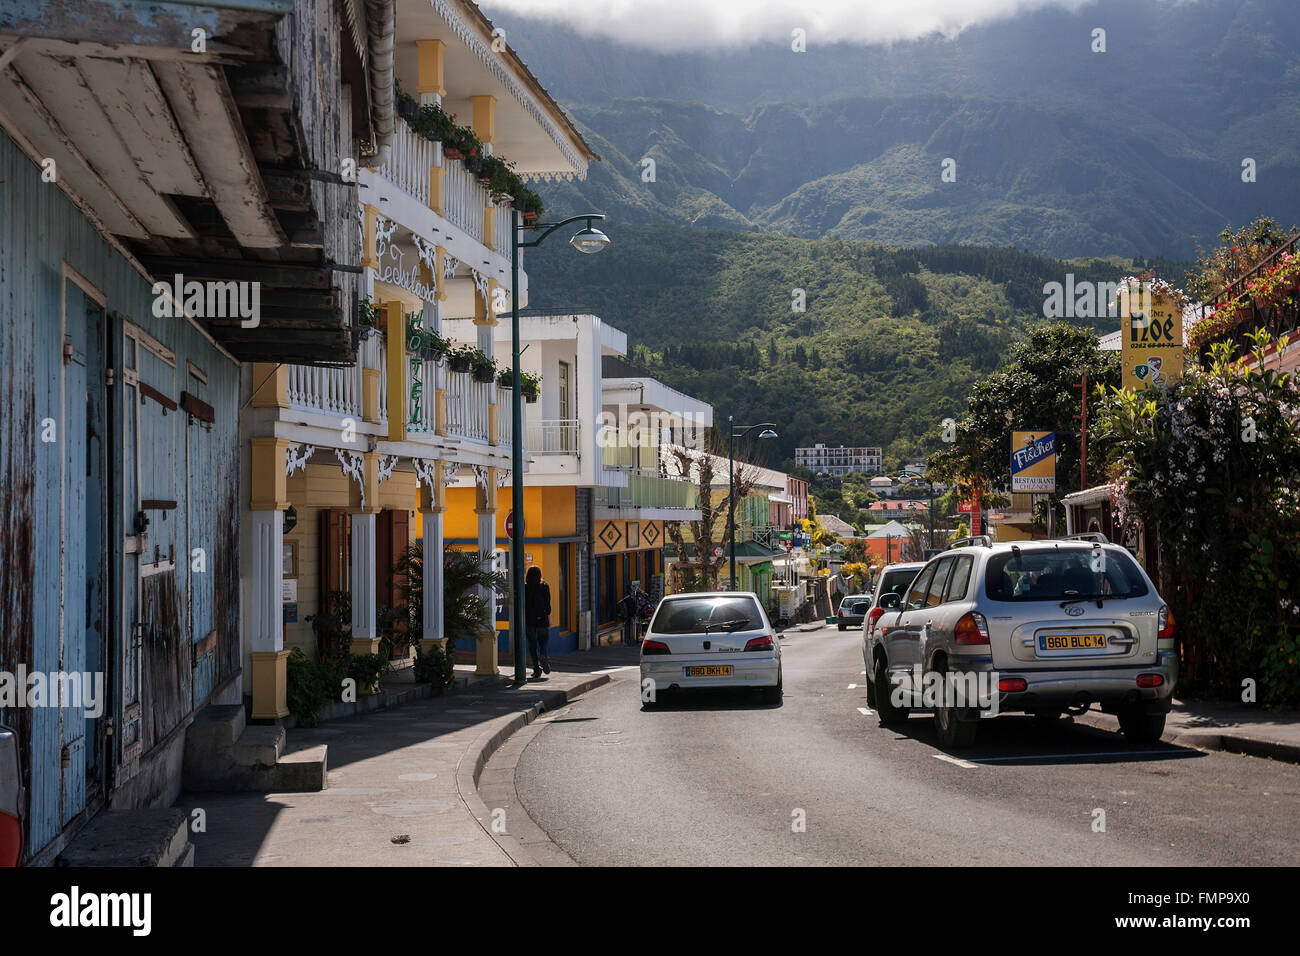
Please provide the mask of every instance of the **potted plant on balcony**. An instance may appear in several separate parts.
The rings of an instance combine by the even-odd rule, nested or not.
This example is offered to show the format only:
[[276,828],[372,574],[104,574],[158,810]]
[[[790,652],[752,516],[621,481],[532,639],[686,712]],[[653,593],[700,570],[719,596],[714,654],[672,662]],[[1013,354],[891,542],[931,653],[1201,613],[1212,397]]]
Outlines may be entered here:
[[513,389],[513,369],[509,367],[500,369],[496,379],[498,385],[503,388],[509,389]]
[[475,348],[471,351],[472,374],[476,382],[491,383],[497,375],[497,369],[495,361],[479,349]]
[[435,361],[440,361],[450,353],[452,346],[450,342],[435,330],[423,330],[422,356]]
[[362,327],[374,328],[376,325],[376,309],[369,295],[361,297],[358,301],[357,306],[357,324]]
[[448,354],[450,369],[455,372],[466,373],[472,371],[473,365],[471,353],[477,351],[475,347],[468,345],[463,345],[450,350]]
[[447,144],[452,138],[457,128],[454,119],[454,115],[447,114],[438,104],[427,104],[420,107],[416,119],[409,124],[416,133],[427,140]]
[[541,375],[529,372],[521,369],[520,375],[521,383],[520,392],[527,403],[535,403],[539,395],[541,380]]

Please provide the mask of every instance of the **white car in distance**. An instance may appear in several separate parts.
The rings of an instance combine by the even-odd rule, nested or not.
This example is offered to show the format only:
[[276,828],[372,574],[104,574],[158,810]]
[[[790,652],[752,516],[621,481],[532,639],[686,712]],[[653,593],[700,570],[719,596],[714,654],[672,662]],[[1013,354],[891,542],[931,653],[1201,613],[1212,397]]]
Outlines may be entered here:
[[641,699],[648,708],[661,700],[666,693],[701,688],[761,688],[766,703],[780,703],[782,696],[781,644],[757,596],[750,592],[704,592],[668,595],[660,603],[642,642],[640,661]]

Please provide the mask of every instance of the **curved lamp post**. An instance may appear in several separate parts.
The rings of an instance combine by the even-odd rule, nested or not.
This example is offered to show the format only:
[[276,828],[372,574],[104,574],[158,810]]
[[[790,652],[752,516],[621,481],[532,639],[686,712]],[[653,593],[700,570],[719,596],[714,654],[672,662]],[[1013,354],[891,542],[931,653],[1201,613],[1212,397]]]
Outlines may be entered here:
[[518,294],[520,249],[538,246],[557,230],[572,223],[584,222],[586,226],[571,238],[570,244],[581,253],[592,254],[602,251],[611,241],[604,233],[592,226],[592,221],[605,219],[604,214],[588,214],[572,217],[553,224],[539,223],[532,225],[533,230],[544,230],[531,241],[521,241],[521,227],[518,209],[512,209],[511,279],[512,347],[512,463],[511,482],[514,523],[511,547],[511,574],[512,602],[511,627],[515,668],[515,685],[523,685],[526,680],[525,624],[524,619],[524,555],[525,529],[522,470],[523,466],[523,438]]
[[743,435],[753,429],[761,427],[765,430],[758,435],[759,439],[773,439],[779,437],[773,429],[774,423],[767,422],[744,426],[733,426],[734,419],[729,414],[728,419],[729,496],[729,522],[728,526],[731,586],[734,591],[737,587],[735,547],[735,498],[733,442],[735,437]]

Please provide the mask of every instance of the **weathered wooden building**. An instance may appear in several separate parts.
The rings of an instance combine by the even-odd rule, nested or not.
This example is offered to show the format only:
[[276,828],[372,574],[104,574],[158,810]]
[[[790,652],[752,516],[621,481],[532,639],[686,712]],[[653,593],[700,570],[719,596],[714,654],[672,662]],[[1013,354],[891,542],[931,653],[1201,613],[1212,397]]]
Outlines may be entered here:
[[[162,0],[12,0],[0,7],[0,322],[0,367],[5,395],[0,400],[0,722],[18,729],[24,769],[27,862],[48,862],[101,807],[166,806],[179,794],[185,730],[198,709],[213,701],[239,702],[248,688],[240,645],[241,379],[252,375],[247,363],[348,364],[357,356],[353,329],[359,249],[356,185],[345,161],[356,157],[358,139],[382,147],[392,135],[393,10],[385,0],[208,0],[202,5]],[[82,673],[102,697],[36,699],[18,675]]]

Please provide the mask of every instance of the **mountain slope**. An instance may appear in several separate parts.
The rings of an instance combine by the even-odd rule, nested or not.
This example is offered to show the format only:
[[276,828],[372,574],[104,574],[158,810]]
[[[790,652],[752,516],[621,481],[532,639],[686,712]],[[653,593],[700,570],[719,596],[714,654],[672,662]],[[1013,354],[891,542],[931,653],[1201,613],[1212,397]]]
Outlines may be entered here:
[[[561,244],[538,247],[527,260],[533,309],[594,312],[628,334],[632,356],[649,375],[714,404],[717,419],[732,415],[739,421],[776,420],[780,437],[770,448],[770,462],[792,459],[794,447],[818,442],[884,445],[894,466],[929,446],[944,417],[957,416],[971,382],[1001,364],[1007,344],[1041,316],[1044,284],[1073,273],[1078,281],[1113,281],[1139,265],[1099,260],[1064,262],[1010,249],[950,247],[898,250],[867,242],[804,239],[749,232],[621,224],[609,226],[613,244],[598,256],[575,255]],[[1181,265],[1153,262],[1164,276],[1181,280]],[[1118,323],[1102,318],[1095,327],[1107,332]],[[805,311],[793,310],[801,289]]]
[[[859,238],[906,245],[958,242],[1024,246],[1051,255],[1167,255],[1185,258],[1212,244],[1220,229],[1268,214],[1292,222],[1300,215],[1300,5],[1288,0],[1205,0],[1193,4],[1149,0],[1107,0],[1070,13],[1049,9],[969,30],[954,41],[934,39],[888,47],[816,46],[794,55],[782,41],[741,51],[658,53],[576,34],[562,26],[501,15],[511,41],[555,91],[602,156],[586,182],[546,186],[555,213],[600,209],[620,221],[773,231],[802,236]],[[1090,52],[1090,31],[1101,23],[1108,31],[1107,53]],[[1249,157],[1256,164],[1256,182],[1241,182],[1242,162]],[[941,179],[944,159],[955,160],[956,182]],[[654,160],[654,181],[643,181],[645,159]]]

